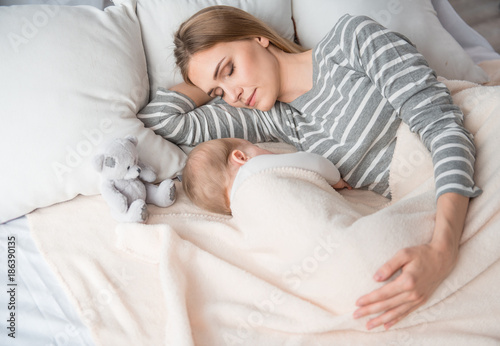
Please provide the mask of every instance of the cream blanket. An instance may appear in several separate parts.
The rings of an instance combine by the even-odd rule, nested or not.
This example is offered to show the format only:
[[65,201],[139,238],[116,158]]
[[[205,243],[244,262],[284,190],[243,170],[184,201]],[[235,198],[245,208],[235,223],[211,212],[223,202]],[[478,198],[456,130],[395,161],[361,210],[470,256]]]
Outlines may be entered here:
[[457,267],[426,304],[387,332],[380,328],[370,332],[364,329],[365,320],[352,320],[356,299],[379,286],[371,279],[376,269],[401,248],[426,242],[431,237],[435,205],[431,164],[427,151],[404,126],[400,127],[390,180],[394,197],[392,203],[370,192],[356,191],[336,192],[319,176],[311,172],[294,169],[274,169],[251,177],[237,190],[233,204],[234,218],[223,217],[201,211],[188,202],[178,185],[179,197],[175,205],[165,209],[150,207],[152,215],[148,225],[116,224],[110,217],[105,203],[100,196],[82,197],[54,206],[38,210],[28,216],[33,236],[46,259],[51,264],[78,308],[84,321],[90,328],[98,345],[353,345],[368,344],[449,345],[494,344],[500,340],[500,260],[500,155],[500,87],[481,87],[471,83],[445,81],[466,115],[466,127],[474,134],[477,148],[476,182],[484,191],[481,196],[471,201]]

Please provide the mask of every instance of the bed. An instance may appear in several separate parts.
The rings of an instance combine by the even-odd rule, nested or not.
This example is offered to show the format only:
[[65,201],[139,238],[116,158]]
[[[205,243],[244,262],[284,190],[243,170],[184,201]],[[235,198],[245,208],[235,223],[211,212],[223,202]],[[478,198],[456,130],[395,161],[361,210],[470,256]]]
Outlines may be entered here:
[[[118,0],[105,9],[87,6],[63,6],[70,2],[51,1],[46,5],[0,7],[0,39],[2,126],[0,130],[4,166],[1,185],[0,232],[2,292],[0,296],[1,345],[392,345],[496,345],[500,344],[500,298],[496,289],[500,283],[500,198],[495,195],[500,187],[498,152],[500,124],[500,58],[487,41],[463,22],[446,0],[402,1],[261,0],[233,1]],[[364,14],[411,38],[466,114],[466,125],[474,134],[478,151],[476,180],[485,193],[472,201],[457,267],[425,305],[386,333],[380,328],[369,332],[363,327],[367,320],[353,321],[354,299],[376,287],[370,279],[377,267],[402,247],[427,241],[432,226],[434,209],[432,171],[428,154],[406,128],[401,127],[391,173],[392,202],[367,191],[332,192],[323,180],[311,172],[282,169],[259,175],[243,185],[236,195],[233,218],[204,212],[189,203],[177,181],[177,202],[169,208],[149,207],[151,216],[147,224],[116,224],[99,192],[99,178],[89,161],[105,139],[133,134],[139,138],[141,156],[157,170],[160,179],[178,176],[186,159],[185,148],[179,148],[145,128],[136,116],[160,86],[174,86],[181,78],[174,68],[171,36],[178,24],[200,8],[216,4],[229,4],[243,8],[274,26],[282,36],[298,39],[305,47],[312,47],[343,13]],[[282,143],[262,143],[276,153],[293,150]]]

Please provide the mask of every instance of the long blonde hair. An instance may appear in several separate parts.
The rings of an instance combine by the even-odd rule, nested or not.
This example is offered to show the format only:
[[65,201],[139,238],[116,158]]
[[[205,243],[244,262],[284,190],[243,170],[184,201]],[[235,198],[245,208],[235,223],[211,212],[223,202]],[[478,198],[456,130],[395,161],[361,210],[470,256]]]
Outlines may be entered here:
[[231,138],[226,138],[212,140],[199,144],[189,153],[187,161],[182,173],[182,183],[183,189],[190,200],[199,207],[214,212],[229,215],[231,214],[230,201],[228,195],[230,176],[228,168],[229,164],[229,159],[232,151],[239,148],[240,144]]
[[191,57],[196,53],[212,47],[219,43],[229,42],[257,37],[264,37],[268,39],[271,44],[288,53],[299,53],[307,50],[295,43],[282,37],[271,27],[250,14],[240,9],[229,6],[212,6],[203,9],[195,14],[183,23],[175,34],[174,39],[175,48],[174,51],[176,62],[186,83],[193,85],[188,76],[188,68]]

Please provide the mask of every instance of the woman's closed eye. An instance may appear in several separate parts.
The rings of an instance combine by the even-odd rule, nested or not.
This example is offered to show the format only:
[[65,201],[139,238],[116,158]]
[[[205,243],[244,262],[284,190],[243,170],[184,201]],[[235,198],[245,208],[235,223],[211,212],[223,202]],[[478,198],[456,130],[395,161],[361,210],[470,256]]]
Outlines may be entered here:
[[230,72],[229,71],[228,76],[231,76],[234,72],[235,68],[234,64],[231,63]]
[[[226,65],[222,72],[222,78],[226,78],[231,76],[234,73],[235,67],[233,63],[230,63]],[[210,96],[212,97],[216,97],[221,96],[219,97],[224,97],[224,93],[225,94],[223,89],[219,87],[216,88],[211,91]]]
[[233,73],[235,69],[234,63],[230,62],[224,68],[222,72],[222,77],[226,78],[231,76]]

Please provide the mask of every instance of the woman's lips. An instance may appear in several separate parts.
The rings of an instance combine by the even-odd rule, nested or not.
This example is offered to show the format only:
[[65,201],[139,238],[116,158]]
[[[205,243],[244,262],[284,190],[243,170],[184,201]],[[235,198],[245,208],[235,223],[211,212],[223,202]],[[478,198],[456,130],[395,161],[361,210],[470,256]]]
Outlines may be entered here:
[[256,88],[254,91],[247,101],[246,105],[250,107],[253,107],[255,105],[256,101]]

